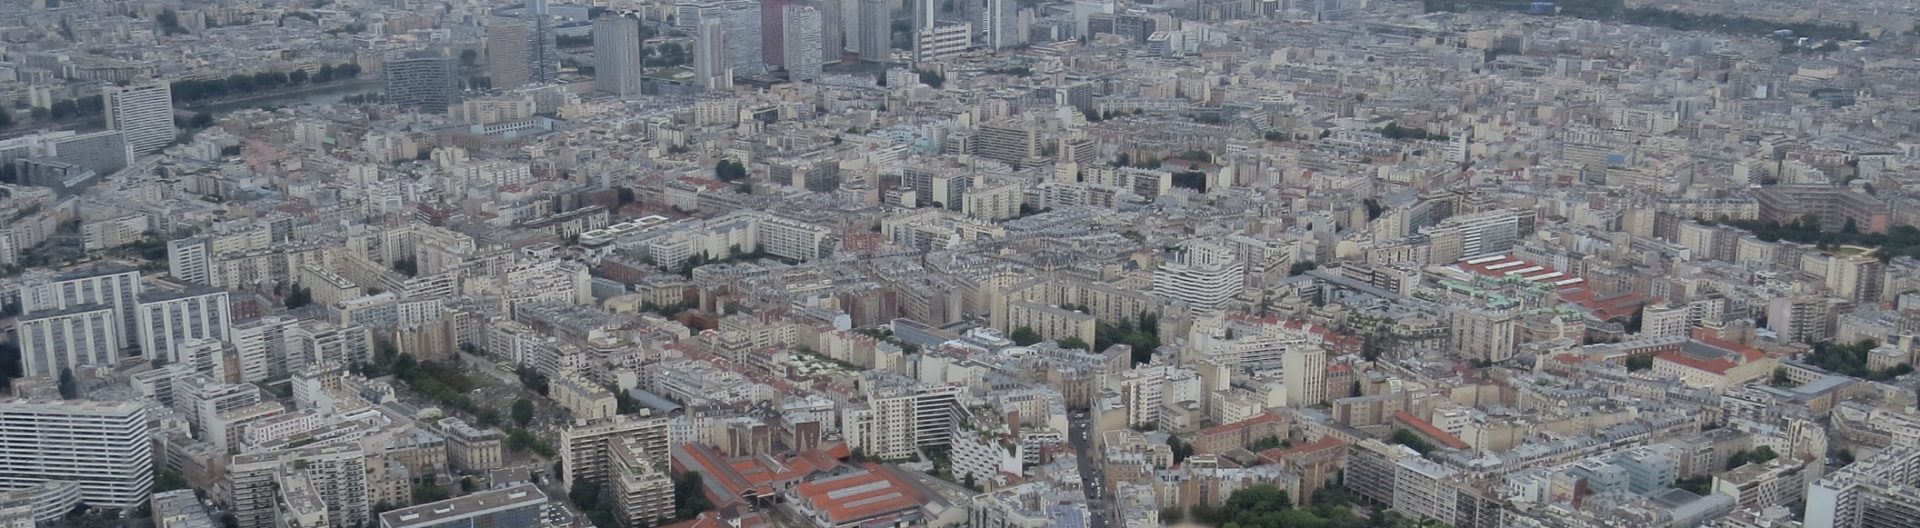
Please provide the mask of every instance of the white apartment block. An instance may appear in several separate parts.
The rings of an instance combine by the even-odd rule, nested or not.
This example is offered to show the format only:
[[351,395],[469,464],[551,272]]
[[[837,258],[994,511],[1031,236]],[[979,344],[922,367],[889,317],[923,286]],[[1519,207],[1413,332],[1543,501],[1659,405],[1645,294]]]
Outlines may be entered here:
[[0,454],[0,489],[24,488],[51,480],[79,482],[84,503],[96,507],[125,509],[136,508],[147,500],[153,479],[153,456],[144,403],[79,401],[42,402],[10,400],[0,403]]
[[631,440],[652,463],[665,464],[668,456],[668,420],[663,417],[651,417],[643,415],[621,415],[593,422],[578,422],[561,430],[558,450],[568,490],[576,480],[606,483],[611,474],[616,445]]
[[966,53],[972,44],[972,27],[969,23],[960,22],[937,25],[919,30],[916,40],[916,53],[919,61],[934,61],[950,58]]
[[123,131],[130,154],[127,158],[158,152],[174,142],[175,138],[174,120],[170,81],[161,80],[156,82],[129,86],[105,86],[102,94],[105,107],[107,129]]
[[21,289],[21,306],[25,315],[44,310],[58,310],[84,304],[104,304],[112,307],[117,319],[115,334],[116,348],[124,349],[134,345],[137,325],[135,311],[138,297],[144,288],[138,270],[129,267],[113,265],[102,265],[78,271],[57,275],[43,282],[33,283]]
[[822,39],[823,17],[821,11],[811,6],[788,5],[783,8],[784,21],[782,26],[785,41],[782,46],[785,67],[791,80],[798,81],[817,79],[822,73]]
[[1167,299],[1185,303],[1195,312],[1202,313],[1219,310],[1244,289],[1244,267],[1225,245],[1203,242],[1193,244],[1161,265],[1152,278],[1154,293]]
[[69,309],[40,312],[22,317],[17,326],[23,373],[27,377],[58,378],[62,371],[86,365],[113,365],[118,359],[116,318],[112,309],[105,305],[76,305]]
[[227,292],[201,289],[181,292],[155,293],[141,296],[137,312],[137,321],[140,347],[147,358],[163,358],[171,362],[184,362],[179,348],[187,339],[213,339],[225,342],[231,339],[228,321],[230,312]]
[[1307,345],[1288,347],[1283,357],[1283,378],[1286,389],[1288,406],[1301,407],[1321,403],[1327,401],[1326,372],[1326,352],[1319,347]]

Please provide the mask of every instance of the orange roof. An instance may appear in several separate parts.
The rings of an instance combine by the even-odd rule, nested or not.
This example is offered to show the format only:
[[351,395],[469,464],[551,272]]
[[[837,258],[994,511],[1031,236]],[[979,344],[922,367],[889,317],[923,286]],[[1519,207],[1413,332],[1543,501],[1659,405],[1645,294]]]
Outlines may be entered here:
[[851,456],[851,450],[845,442],[836,442],[824,450],[827,455],[835,459],[844,459]]
[[1228,433],[1256,425],[1280,421],[1282,418],[1279,414],[1271,412],[1267,412],[1258,416],[1237,422],[1216,426],[1202,430],[1197,434],[1201,436]]
[[1313,453],[1342,446],[1346,443],[1330,435],[1323,437],[1317,441],[1289,448],[1275,448],[1262,451],[1257,455],[1268,462],[1277,462],[1283,459],[1294,456]]
[[1730,360],[1719,358],[1709,360],[1698,358],[1675,352],[1661,352],[1655,356],[1657,360],[1669,362],[1684,367],[1708,372],[1720,375],[1725,375],[1729,369],[1739,366]]
[[795,494],[826,516],[833,526],[897,514],[903,514],[920,507],[922,499],[912,486],[878,464],[867,463],[861,472],[801,484],[794,489]]
[[1696,341],[1712,346],[1734,352],[1743,356],[1747,362],[1757,361],[1766,355],[1763,351],[1737,342],[1720,338],[1718,330],[1704,328],[1697,328],[1692,331],[1691,337]]
[[1467,449],[1471,447],[1457,437],[1404,410],[1395,412],[1395,419],[1412,427],[1421,434],[1447,447],[1454,449]]

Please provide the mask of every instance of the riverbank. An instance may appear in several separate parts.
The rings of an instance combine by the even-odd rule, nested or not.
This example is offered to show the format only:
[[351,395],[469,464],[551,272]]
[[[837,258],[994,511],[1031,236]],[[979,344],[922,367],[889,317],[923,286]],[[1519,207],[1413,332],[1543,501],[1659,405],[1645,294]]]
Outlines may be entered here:
[[297,90],[284,90],[185,106],[177,106],[177,110],[196,112],[206,111],[216,115],[243,109],[289,106],[304,104],[326,104],[335,103],[348,96],[362,94],[384,92],[383,82],[377,79],[357,79],[352,81],[307,86]]

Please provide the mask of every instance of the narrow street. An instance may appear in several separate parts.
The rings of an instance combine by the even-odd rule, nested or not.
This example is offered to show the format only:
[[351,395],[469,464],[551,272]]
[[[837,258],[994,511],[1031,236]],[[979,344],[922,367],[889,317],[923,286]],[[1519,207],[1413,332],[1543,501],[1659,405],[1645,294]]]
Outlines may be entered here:
[[1105,480],[1104,475],[1094,457],[1094,447],[1091,441],[1090,420],[1085,412],[1078,412],[1069,419],[1069,443],[1074,446],[1083,490],[1085,491],[1091,516],[1089,523],[1090,528],[1105,528],[1107,523],[1107,503],[1104,493]]

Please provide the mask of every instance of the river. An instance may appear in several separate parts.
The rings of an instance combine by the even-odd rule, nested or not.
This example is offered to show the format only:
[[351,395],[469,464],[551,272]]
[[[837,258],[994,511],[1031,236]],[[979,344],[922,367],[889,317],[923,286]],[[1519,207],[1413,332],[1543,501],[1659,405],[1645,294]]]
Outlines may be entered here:
[[207,105],[190,107],[194,111],[207,111],[216,116],[238,110],[268,107],[281,107],[305,104],[328,104],[337,103],[347,96],[361,94],[376,94],[385,92],[383,84],[380,80],[356,80],[337,84],[315,87],[287,93],[264,94],[260,96],[224,101]]

